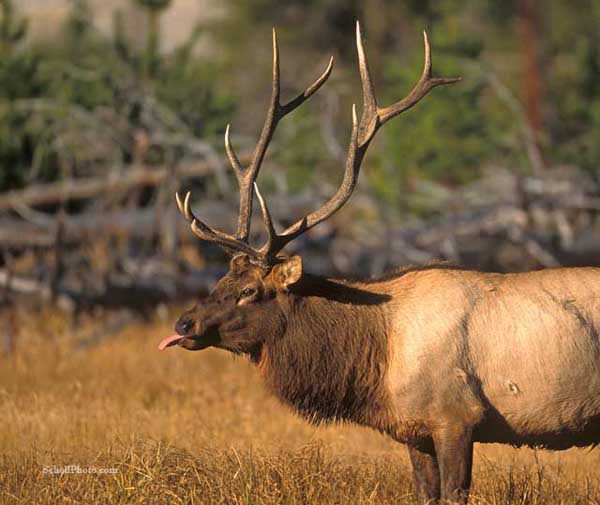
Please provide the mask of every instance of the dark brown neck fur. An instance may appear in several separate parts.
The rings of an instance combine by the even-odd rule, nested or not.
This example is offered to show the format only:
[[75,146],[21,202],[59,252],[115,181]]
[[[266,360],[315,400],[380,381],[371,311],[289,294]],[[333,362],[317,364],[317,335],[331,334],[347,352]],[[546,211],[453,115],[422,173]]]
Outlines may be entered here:
[[303,416],[315,422],[347,420],[380,428],[385,424],[388,403],[384,383],[388,357],[387,323],[385,306],[390,297],[361,289],[360,285],[306,275],[294,288],[292,296],[288,297],[287,320],[284,335],[267,339],[262,350],[259,365],[269,385],[277,396],[292,406]]

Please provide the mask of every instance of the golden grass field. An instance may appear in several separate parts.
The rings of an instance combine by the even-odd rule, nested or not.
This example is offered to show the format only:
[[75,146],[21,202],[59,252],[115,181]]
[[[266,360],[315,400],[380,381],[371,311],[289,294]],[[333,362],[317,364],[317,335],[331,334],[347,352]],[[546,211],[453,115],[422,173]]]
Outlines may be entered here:
[[[84,322],[75,332],[60,315],[47,312],[33,316],[21,309],[18,318],[21,333],[15,354],[0,357],[0,504],[117,503],[280,504],[416,504],[406,449],[379,434],[353,426],[313,427],[298,419],[267,393],[253,367],[246,361],[215,350],[193,353],[174,348],[161,353],[156,347],[159,339],[169,333],[178,311],[150,323],[132,325],[114,337],[95,346],[77,350],[78,334],[101,324],[101,320]],[[575,450],[559,453],[495,446],[476,447],[474,481],[470,504],[571,504],[600,503],[600,450]],[[112,469],[112,473],[47,473],[68,465],[77,465],[81,468]]]

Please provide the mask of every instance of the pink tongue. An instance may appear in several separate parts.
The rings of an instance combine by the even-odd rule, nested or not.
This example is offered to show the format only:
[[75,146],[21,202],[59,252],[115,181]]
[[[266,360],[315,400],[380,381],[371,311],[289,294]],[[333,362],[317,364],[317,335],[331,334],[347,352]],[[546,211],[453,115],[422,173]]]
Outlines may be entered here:
[[168,347],[175,345],[178,341],[184,338],[181,335],[175,334],[165,338],[159,343],[158,348],[160,350],[164,350]]

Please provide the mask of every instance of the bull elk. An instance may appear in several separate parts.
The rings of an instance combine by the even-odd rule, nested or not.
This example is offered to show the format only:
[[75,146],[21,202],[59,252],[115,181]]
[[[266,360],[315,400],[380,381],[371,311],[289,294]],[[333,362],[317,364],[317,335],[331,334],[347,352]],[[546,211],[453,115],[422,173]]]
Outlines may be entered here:
[[[515,274],[483,273],[440,264],[401,269],[376,280],[356,281],[318,277],[304,271],[301,258],[280,253],[286,244],[336,213],[352,194],[364,155],[376,132],[384,123],[415,105],[434,87],[455,82],[459,79],[432,77],[430,47],[425,33],[425,62],[422,76],[407,97],[387,107],[378,107],[358,24],[356,37],[363,98],[362,116],[358,121],[355,106],[352,111],[352,129],[343,179],[338,191],[321,207],[282,231],[276,230],[267,205],[255,181],[277,123],[317,91],[330,76],[333,60],[309,88],[289,102],[281,105],[278,45],[273,31],[273,73],[271,103],[251,163],[242,167],[230,143],[229,126],[225,135],[225,149],[240,186],[239,216],[235,236],[212,228],[193,215],[188,192],[183,200],[177,195],[178,207],[199,239],[217,244],[231,255],[230,269],[210,294],[178,318],[175,334],[159,343],[160,350],[175,345],[194,351],[211,346],[250,356],[275,395],[313,423],[344,420],[373,428],[408,446],[418,493],[425,501],[448,500],[467,501],[471,478],[473,442],[539,446],[555,450],[600,443],[600,268],[555,269]],[[259,249],[250,245],[249,232],[254,192],[259,203],[268,239]]]

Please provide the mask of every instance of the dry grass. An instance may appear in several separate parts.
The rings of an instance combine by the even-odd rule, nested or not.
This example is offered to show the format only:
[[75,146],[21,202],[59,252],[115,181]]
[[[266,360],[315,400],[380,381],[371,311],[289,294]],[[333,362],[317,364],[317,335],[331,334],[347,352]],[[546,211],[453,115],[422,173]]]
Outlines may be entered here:
[[[73,351],[76,338],[58,315],[49,314],[21,319],[23,332],[16,355],[0,358],[0,503],[102,503],[297,504],[416,503],[405,449],[384,437],[357,427],[344,426],[317,428],[306,425],[269,396],[252,365],[218,351],[190,353],[175,349],[162,353],[156,350],[157,341],[167,333],[175,314],[168,315],[167,322],[132,326],[110,341],[89,349]],[[471,503],[500,504],[600,503],[600,452],[578,450],[556,453],[489,446],[476,449],[474,482]],[[116,474],[46,473],[48,469],[68,465],[98,469],[113,468]]]

